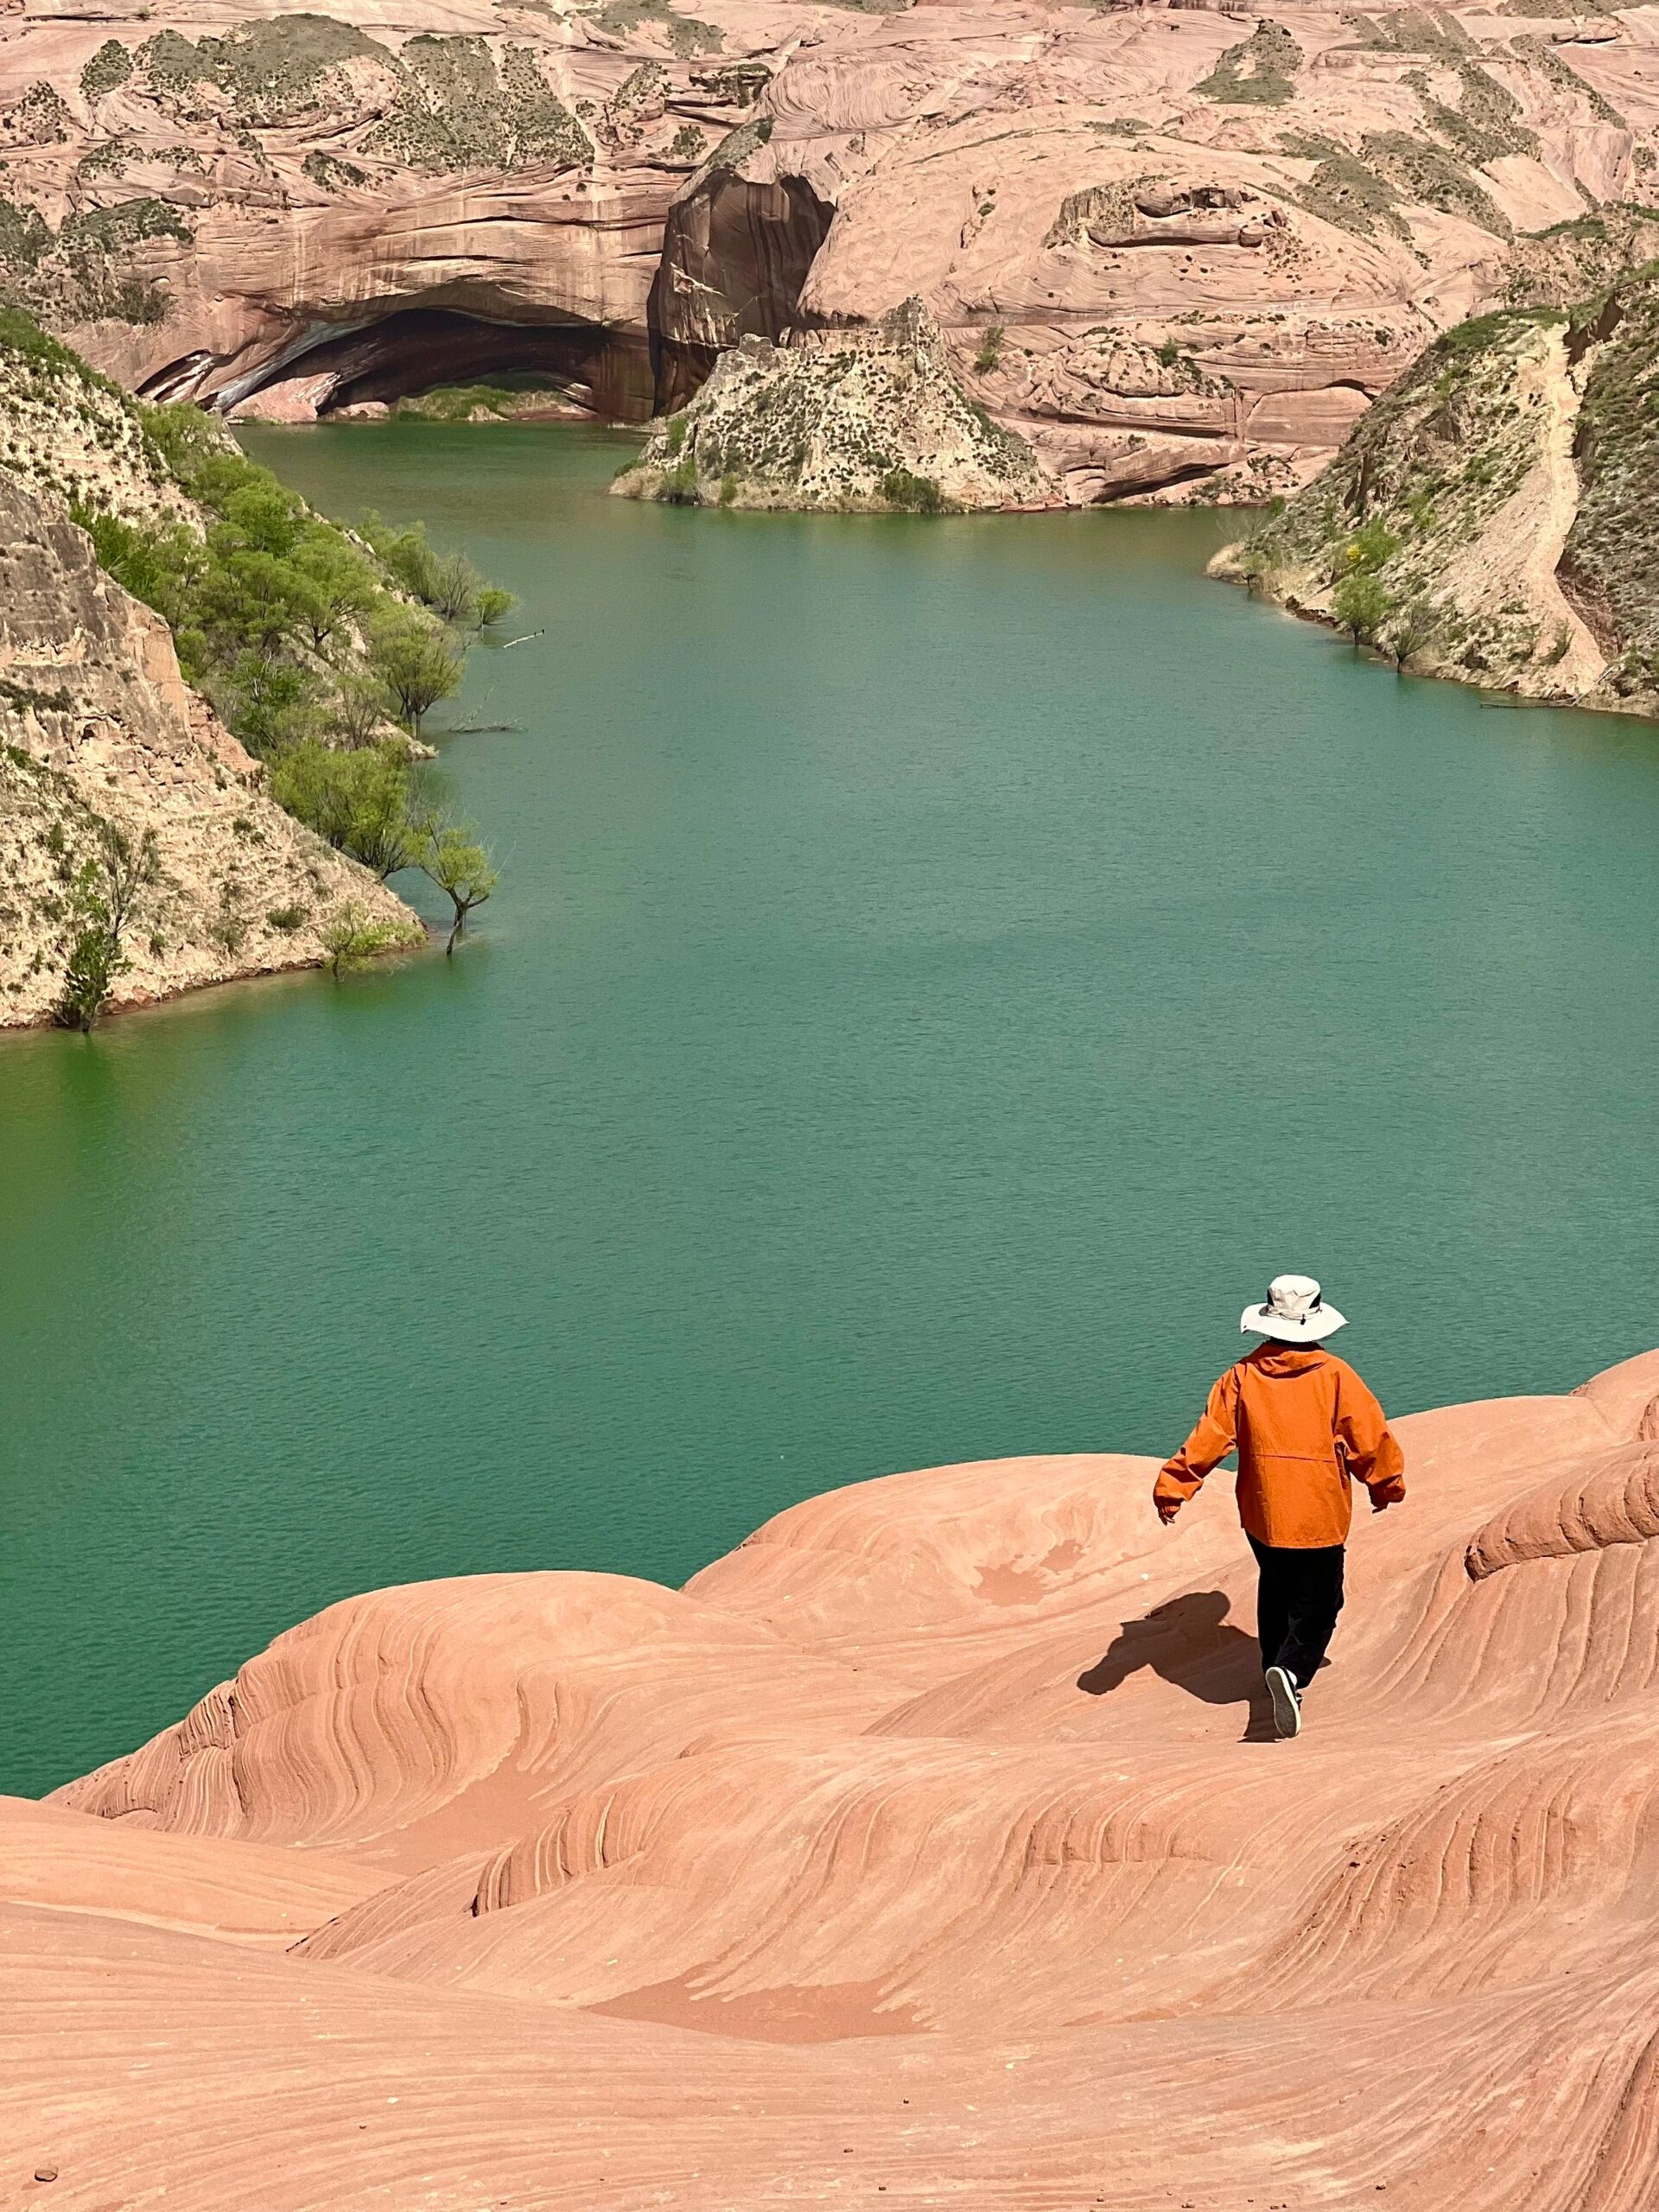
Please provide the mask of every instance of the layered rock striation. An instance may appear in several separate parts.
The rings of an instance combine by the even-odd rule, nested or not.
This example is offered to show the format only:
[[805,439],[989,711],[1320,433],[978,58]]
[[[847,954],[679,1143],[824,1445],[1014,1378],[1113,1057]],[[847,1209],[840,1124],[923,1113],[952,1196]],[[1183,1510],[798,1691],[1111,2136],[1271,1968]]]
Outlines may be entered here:
[[54,315],[89,356],[136,389],[298,417],[454,382],[531,369],[597,413],[635,420],[683,405],[723,350],[792,328],[871,323],[918,293],[976,400],[1030,442],[1071,502],[1128,497],[1249,499],[1305,480],[1437,331],[1530,286],[1568,252],[1559,233],[1653,197],[1659,102],[1652,10],[1575,16],[1558,7],[1292,6],[1262,19],[1201,7],[1085,9],[1003,0],[878,10],[787,0],[617,0],[455,5],[389,20],[375,0],[275,18],[207,0],[175,28],[142,16],[15,14],[0,38],[0,255],[9,287]]
[[1578,308],[1500,312],[1455,329],[1437,342],[1357,426],[1323,476],[1212,563],[1212,573],[1248,582],[1294,610],[1336,623],[1408,667],[1528,696],[1659,715],[1659,530],[1653,493],[1659,474],[1659,263],[1654,261]]
[[1043,1458],[891,1477],[797,1506],[677,1592],[626,1578],[537,1573],[425,1585],[348,1600],[290,1631],[148,1745],[35,1806],[0,1808],[0,2014],[10,2024],[0,2111],[18,2169],[46,2163],[76,2207],[149,2190],[188,2212],[253,2190],[270,2212],[411,2201],[584,2207],[873,2199],[1162,2207],[1388,2202],[1412,2212],[1644,2212],[1659,2152],[1655,1927],[1659,1645],[1659,1354],[1645,1355],[1573,1393],[1456,1408],[1403,1421],[1408,1504],[1355,1532],[1350,1609],[1295,1745],[1265,1739],[1244,1546],[1222,1495],[1163,1532],[1148,1508],[1149,1460]]

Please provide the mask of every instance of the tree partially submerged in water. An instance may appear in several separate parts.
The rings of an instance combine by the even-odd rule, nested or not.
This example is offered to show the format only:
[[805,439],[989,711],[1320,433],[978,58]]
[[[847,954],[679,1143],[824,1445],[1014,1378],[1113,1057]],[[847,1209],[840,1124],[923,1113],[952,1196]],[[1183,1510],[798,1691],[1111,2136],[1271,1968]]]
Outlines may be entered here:
[[454,695],[460,688],[463,669],[462,658],[439,632],[400,609],[384,614],[371,629],[369,642],[370,664],[413,736],[419,737],[423,717],[432,706]]
[[463,934],[468,915],[492,896],[499,878],[489,850],[480,840],[474,824],[436,815],[427,819],[419,866],[451,901],[454,919],[445,950],[447,957],[453,954],[457,939]]
[[322,941],[327,965],[337,981],[348,969],[361,967],[400,941],[397,931],[390,925],[373,917],[355,902],[346,902],[330,917],[322,931]]

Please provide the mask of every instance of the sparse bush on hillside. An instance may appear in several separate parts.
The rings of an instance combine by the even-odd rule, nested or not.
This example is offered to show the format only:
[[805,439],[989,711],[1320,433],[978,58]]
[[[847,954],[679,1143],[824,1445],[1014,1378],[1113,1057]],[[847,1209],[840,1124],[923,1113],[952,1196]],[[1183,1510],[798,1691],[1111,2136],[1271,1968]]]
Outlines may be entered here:
[[892,507],[911,512],[934,515],[948,512],[948,505],[938,481],[900,467],[889,471],[881,480],[880,491],[883,499]]
[[100,817],[94,819],[92,849],[73,868],[67,887],[73,929],[62,993],[54,1015],[58,1026],[91,1033],[109,1000],[116,980],[130,966],[124,944],[145,895],[160,874],[156,831],[148,830],[136,841],[114,823]]

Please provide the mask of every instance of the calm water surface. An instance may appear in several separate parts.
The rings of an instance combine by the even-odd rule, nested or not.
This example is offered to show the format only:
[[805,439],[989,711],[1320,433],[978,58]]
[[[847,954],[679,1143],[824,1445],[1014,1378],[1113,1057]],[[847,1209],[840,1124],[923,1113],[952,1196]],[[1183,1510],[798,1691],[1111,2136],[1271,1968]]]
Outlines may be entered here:
[[1469,693],[1395,678],[1201,576],[1212,518],[1104,515],[952,523],[695,515],[602,497],[627,448],[601,433],[398,426],[261,435],[257,453],[331,512],[417,515],[521,594],[524,645],[479,653],[456,718],[522,726],[448,744],[443,770],[499,848],[504,886],[467,951],[331,984],[311,977],[218,992],[78,1037],[0,1042],[0,1788],[37,1791],[142,1738],[278,1630],[346,1592],[418,1576],[560,1565],[682,1579],[775,1510],[823,1487],[903,1466],[1035,1450],[1170,1447],[1236,1340],[1232,1317],[1276,1268],[1315,1270],[1356,1320],[1343,1344],[1398,1409],[1482,1393],[1559,1387],[1656,1340],[1654,1099],[1659,1083],[1659,734],[1612,719],[1486,709]]

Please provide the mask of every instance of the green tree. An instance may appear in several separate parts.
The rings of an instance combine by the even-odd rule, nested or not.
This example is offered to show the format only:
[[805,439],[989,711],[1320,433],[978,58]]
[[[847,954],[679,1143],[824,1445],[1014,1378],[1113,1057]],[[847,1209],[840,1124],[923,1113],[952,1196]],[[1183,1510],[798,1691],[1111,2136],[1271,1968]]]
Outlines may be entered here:
[[270,655],[294,641],[307,625],[307,612],[301,577],[288,561],[263,550],[228,550],[226,541],[217,528],[208,537],[210,563],[197,595],[196,610],[200,625],[222,657],[244,648]]
[[337,531],[324,527],[309,530],[296,543],[290,563],[300,581],[301,621],[313,650],[321,654],[344,628],[365,618],[382,595],[365,561]]
[[336,847],[383,878],[419,861],[423,841],[421,827],[411,817],[411,768],[406,755],[395,745],[375,745],[345,752],[333,750],[309,739],[279,754],[270,768],[270,790],[279,804]]
[[70,507],[71,517],[91,537],[99,564],[133,596],[152,607],[176,630],[191,618],[206,560],[205,549],[194,535],[177,524],[158,530],[131,524],[111,514],[76,504]]
[[1397,668],[1401,669],[1431,640],[1440,625],[1440,611],[1429,601],[1420,597],[1398,607],[1379,639]]
[[1332,595],[1332,612],[1337,625],[1352,636],[1357,652],[1361,645],[1373,643],[1395,608],[1396,601],[1379,579],[1367,569],[1358,569],[1338,582]]
[[234,533],[245,549],[285,560],[293,555],[304,527],[304,518],[296,500],[272,477],[245,485],[226,499],[222,510],[226,529]]
[[391,924],[373,918],[359,904],[347,901],[334,910],[321,932],[327,963],[337,980],[346,971],[364,964],[399,942],[399,933]]
[[474,619],[477,594],[483,582],[477,570],[463,555],[436,559],[432,565],[429,605],[447,622],[461,626],[472,626]]
[[382,563],[403,588],[423,603],[430,604],[435,583],[434,573],[437,561],[426,539],[423,527],[419,523],[400,531],[389,525],[372,509],[364,516],[360,527],[361,534]]
[[350,674],[342,679],[328,710],[328,721],[334,737],[344,747],[355,749],[383,741],[386,721],[385,696],[378,684]]
[[463,670],[461,657],[440,633],[404,609],[389,612],[372,626],[369,639],[369,661],[413,735],[419,736],[424,714],[435,704],[458,690]]
[[73,926],[63,988],[54,1017],[58,1025],[90,1033],[107,1003],[116,978],[130,966],[124,942],[145,891],[158,880],[160,866],[155,830],[148,829],[137,842],[114,823],[100,818],[95,830],[93,849],[77,867],[70,888]]
[[296,664],[252,649],[238,653],[227,672],[210,680],[207,689],[223,719],[257,757],[267,758],[301,741],[313,732],[315,721],[315,687],[308,673]]
[[452,955],[458,938],[464,933],[467,915],[492,896],[499,879],[492,857],[472,823],[430,817],[426,821],[419,865],[435,884],[448,896],[453,907],[453,924],[446,947],[446,957]]

